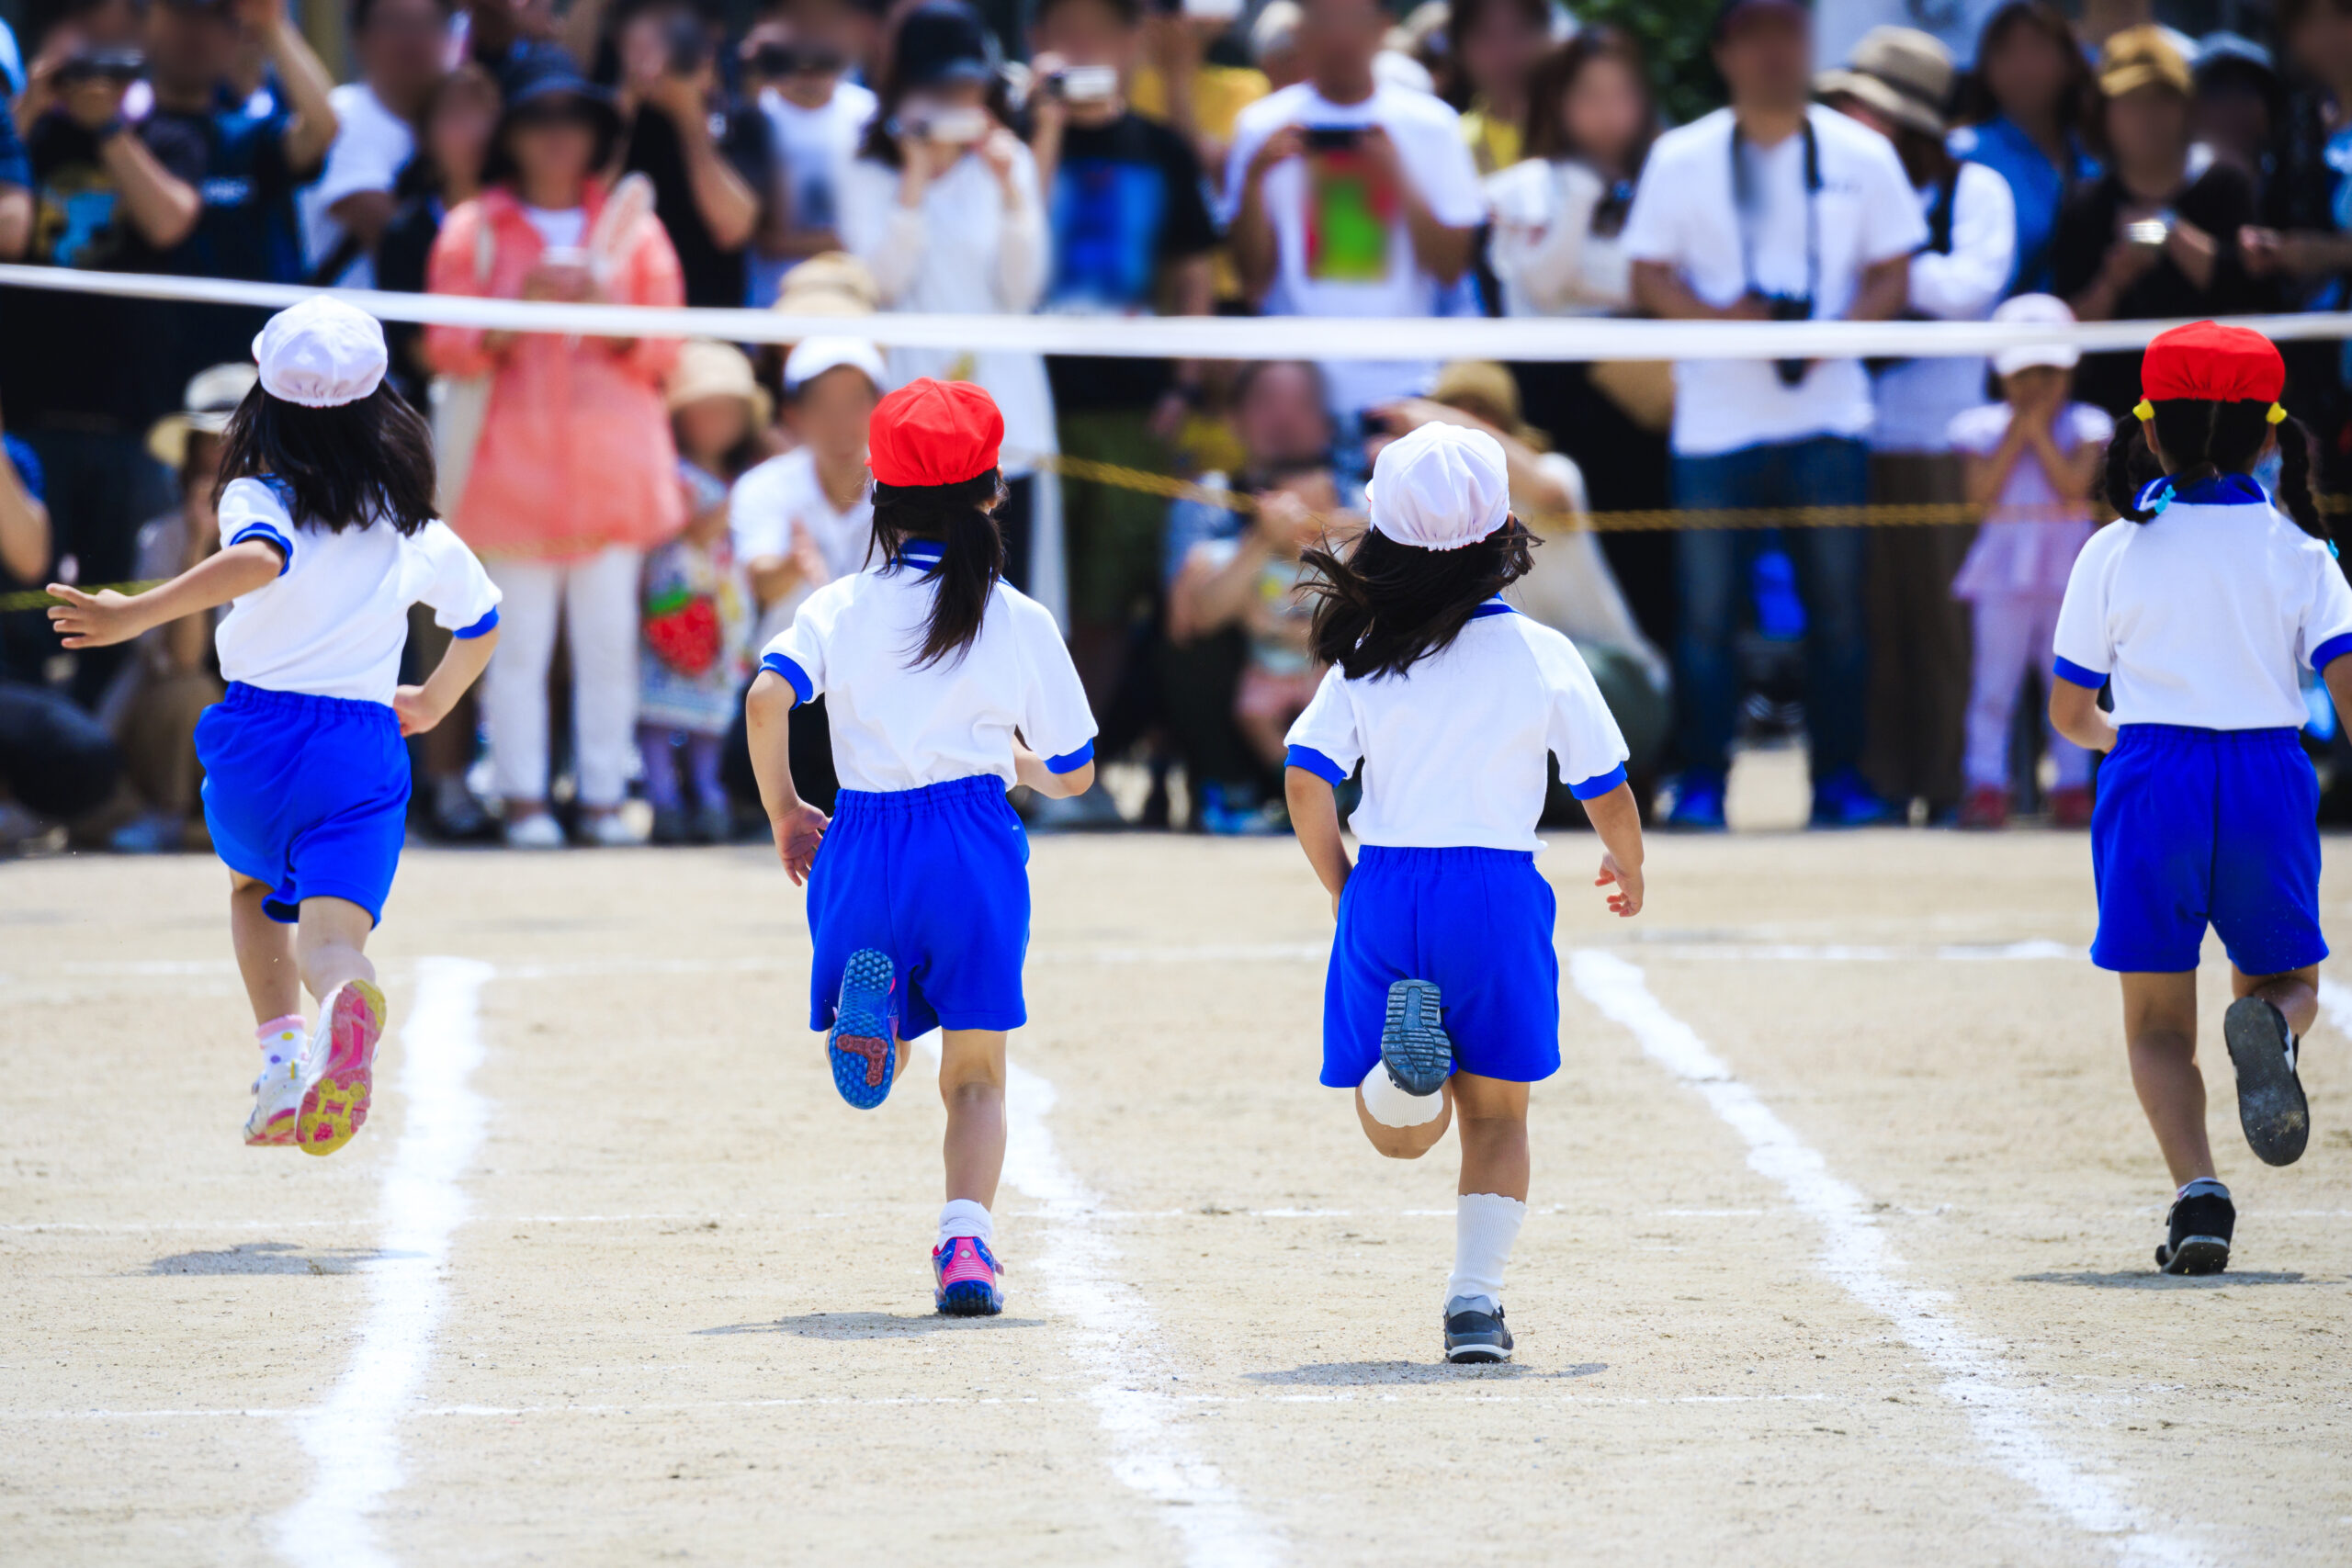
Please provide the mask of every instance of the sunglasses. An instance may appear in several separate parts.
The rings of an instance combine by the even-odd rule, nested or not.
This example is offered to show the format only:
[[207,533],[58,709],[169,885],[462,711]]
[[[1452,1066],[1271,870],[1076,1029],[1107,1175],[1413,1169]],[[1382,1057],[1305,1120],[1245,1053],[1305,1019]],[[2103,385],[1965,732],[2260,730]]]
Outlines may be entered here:
[[556,101],[525,105],[514,109],[511,122],[516,130],[573,126],[594,129],[600,123],[599,118],[588,105],[577,99],[565,98]]

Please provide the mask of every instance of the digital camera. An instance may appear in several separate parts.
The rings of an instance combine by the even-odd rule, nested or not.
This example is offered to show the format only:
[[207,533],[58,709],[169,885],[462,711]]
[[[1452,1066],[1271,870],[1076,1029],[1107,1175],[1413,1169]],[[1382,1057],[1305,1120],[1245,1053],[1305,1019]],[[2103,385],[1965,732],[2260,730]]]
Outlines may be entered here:
[[[1759,292],[1758,296],[1766,304],[1769,320],[1778,322],[1810,321],[1814,316],[1815,299],[1809,295]],[[1773,364],[1776,374],[1784,386],[1794,389],[1804,382],[1811,367],[1811,361],[1801,358],[1774,360]]]

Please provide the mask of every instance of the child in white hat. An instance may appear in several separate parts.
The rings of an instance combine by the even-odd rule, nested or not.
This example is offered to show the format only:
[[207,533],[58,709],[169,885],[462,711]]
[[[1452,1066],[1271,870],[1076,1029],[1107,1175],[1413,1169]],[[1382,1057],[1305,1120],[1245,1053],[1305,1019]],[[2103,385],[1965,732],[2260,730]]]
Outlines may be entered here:
[[[1446,1356],[1456,1362],[1507,1360],[1513,1347],[1500,1303],[1503,1271],[1527,1206],[1527,1087],[1560,1067],[1554,892],[1533,864],[1553,753],[1605,846],[1598,878],[1615,914],[1636,915],[1644,896],[1639,812],[1625,775],[1626,746],[1583,660],[1566,637],[1516,612],[1498,595],[1529,570],[1532,536],[1510,512],[1506,455],[1487,432],[1431,423],[1382,449],[1367,493],[1370,528],[1344,558],[1326,549],[1306,554],[1320,579],[1312,637],[1316,656],[1332,668],[1287,737],[1287,799],[1301,846],[1335,902],[1338,922],[1325,995],[1323,1084],[1354,1090],[1360,1120],[1375,1148],[1390,1157],[1417,1158],[1437,1144],[1453,1113],[1463,1119],[1456,1259],[1443,1310]],[[1334,790],[1362,764],[1363,796],[1350,825],[1363,848],[1353,866],[1342,843]]]
[[[1995,829],[2007,825],[2010,809],[2008,751],[2015,708],[2028,671],[2042,675],[2073,562],[2094,529],[2087,499],[2114,423],[2105,412],[2069,396],[2079,352],[2068,343],[2004,348],[1990,360],[2004,400],[1962,412],[1949,426],[1951,445],[1963,456],[1967,500],[1988,510],[1952,584],[1952,595],[1973,606],[1973,688],[1966,720],[1962,828]],[[2057,774],[2050,802],[2052,822],[2066,829],[2087,827],[2090,814],[2090,755],[2052,729],[2046,743]],[[1996,323],[2072,324],[2075,319],[2064,302],[2046,294],[2026,294],[2003,302],[1991,318]]]
[[[164,585],[132,596],[50,585],[62,605],[48,612],[70,649],[120,643],[174,619],[229,604],[215,634],[226,699],[207,710],[197,729],[205,815],[215,849],[232,871],[232,939],[255,1014],[265,1063],[244,1132],[247,1144],[331,1154],[349,1141],[368,1116],[374,1050],[388,1011],[363,945],[379,919],[398,863],[411,784],[403,737],[433,728],[482,671],[496,642],[498,592],[469,549],[433,513],[435,465],[426,423],[383,379],[388,356],[379,323],[345,304],[317,297],[273,317],[254,342],[260,378],[228,422],[216,502],[222,548]],[[424,685],[397,685],[411,604],[427,604],[455,640]],[[306,1029],[300,1009],[304,986],[321,1004],[316,1030]]]

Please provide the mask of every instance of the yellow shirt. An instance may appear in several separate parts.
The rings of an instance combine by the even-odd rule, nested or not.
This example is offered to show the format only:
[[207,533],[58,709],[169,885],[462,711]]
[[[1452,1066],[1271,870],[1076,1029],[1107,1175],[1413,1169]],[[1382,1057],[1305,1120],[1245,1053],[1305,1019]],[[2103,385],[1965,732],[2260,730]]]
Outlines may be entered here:
[[[1229,143],[1239,112],[1272,91],[1268,79],[1254,68],[1203,64],[1194,75],[1193,108],[1196,126],[1203,136],[1221,143]],[[1170,118],[1166,80],[1157,66],[1147,64],[1136,69],[1127,92],[1132,108],[1145,117],[1166,123]],[[1220,170],[1210,172],[1214,180],[1223,176]]]
[[1521,161],[1523,135],[1520,125],[1493,118],[1483,101],[1475,103],[1460,117],[1461,130],[1481,176],[1489,175]]

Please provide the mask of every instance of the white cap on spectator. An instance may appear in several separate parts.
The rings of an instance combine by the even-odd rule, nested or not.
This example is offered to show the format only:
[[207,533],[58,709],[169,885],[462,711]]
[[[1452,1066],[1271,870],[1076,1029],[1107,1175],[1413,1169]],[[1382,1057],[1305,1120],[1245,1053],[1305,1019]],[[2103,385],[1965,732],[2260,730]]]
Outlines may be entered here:
[[786,393],[797,393],[802,386],[832,369],[848,367],[861,370],[879,391],[885,387],[886,370],[880,350],[869,340],[844,336],[822,336],[802,340],[789,354],[783,367],[783,385]]
[[[2029,367],[2046,367],[2071,370],[2078,365],[2081,352],[2071,343],[2056,343],[2005,347],[1990,356],[1994,373],[2005,378]],[[1996,323],[2072,325],[2077,320],[2064,301],[2045,293],[2021,294],[2001,303],[1990,319]]]
[[1432,421],[1382,448],[1365,491],[1371,526],[1397,543],[1440,551],[1466,547],[1502,527],[1510,514],[1508,464],[1501,444],[1489,432]]
[[271,396],[305,407],[322,408],[345,405],[370,396],[381,382],[387,369],[388,353],[381,327],[374,318],[339,300],[322,296],[310,299],[272,317],[252,344],[262,386]]

